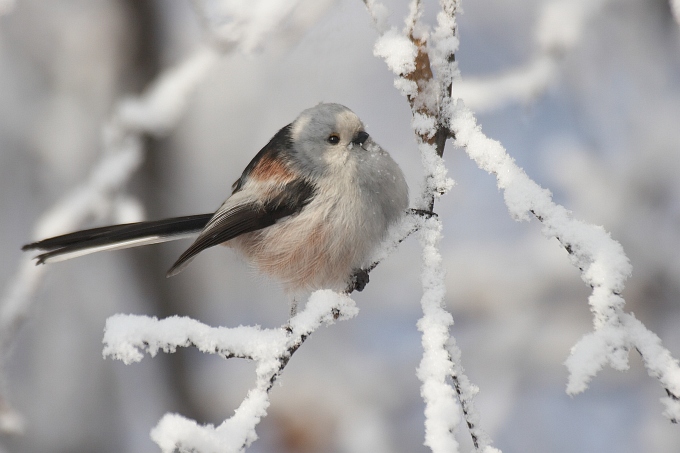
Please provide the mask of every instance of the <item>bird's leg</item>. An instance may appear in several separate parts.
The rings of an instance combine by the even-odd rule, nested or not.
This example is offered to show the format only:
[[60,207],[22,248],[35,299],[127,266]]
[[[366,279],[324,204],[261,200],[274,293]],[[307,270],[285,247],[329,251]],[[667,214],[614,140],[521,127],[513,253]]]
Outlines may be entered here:
[[292,297],[290,301],[290,318],[291,318],[295,317],[297,313],[298,303],[296,297]]
[[350,278],[349,283],[347,289],[344,291],[348,294],[356,290],[357,291],[361,292],[369,282],[369,274],[367,270],[361,269],[355,269]]
[[438,214],[430,210],[426,210],[414,208],[410,208],[408,211],[412,214],[418,216],[426,218],[435,217],[439,216],[438,215]]

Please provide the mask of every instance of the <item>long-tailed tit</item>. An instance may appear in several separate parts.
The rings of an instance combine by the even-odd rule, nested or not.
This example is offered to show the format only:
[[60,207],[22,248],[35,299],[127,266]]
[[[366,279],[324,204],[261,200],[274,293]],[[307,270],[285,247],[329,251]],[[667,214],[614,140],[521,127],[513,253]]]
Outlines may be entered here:
[[120,249],[179,239],[198,234],[196,240],[179,258],[166,275],[173,276],[185,268],[199,252],[221,243],[238,250],[258,269],[280,281],[288,291],[305,291],[323,288],[345,290],[367,264],[374,249],[385,237],[389,227],[400,219],[408,205],[408,189],[403,173],[390,155],[372,140],[356,114],[340,104],[323,103],[302,112],[295,121],[281,129],[257,154],[234,184],[232,194],[215,213],[103,227],[76,232],[28,244],[23,249],[44,251],[37,259],[38,264],[59,261],[103,250]]

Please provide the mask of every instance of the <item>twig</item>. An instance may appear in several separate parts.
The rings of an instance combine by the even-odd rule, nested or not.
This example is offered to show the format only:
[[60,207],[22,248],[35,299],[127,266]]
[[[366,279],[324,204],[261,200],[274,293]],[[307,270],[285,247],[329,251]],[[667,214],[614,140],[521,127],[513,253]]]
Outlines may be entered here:
[[256,363],[256,383],[231,417],[218,426],[200,426],[194,421],[177,414],[166,414],[152,431],[152,437],[165,453],[177,450],[236,452],[251,444],[257,437],[255,428],[266,413],[269,402],[269,393],[293,355],[310,335],[322,325],[327,325],[356,316],[358,311],[352,300],[347,296],[328,290],[315,292],[310,298],[305,308],[282,327],[275,329],[262,329],[258,327],[214,328],[189,318],[172,317],[160,320],[143,316],[117,315],[110,317],[107,321],[104,338],[104,355],[129,363],[138,362],[143,358],[145,352],[153,356],[159,351],[173,352],[179,347],[195,347],[202,352],[216,354],[226,359],[239,358],[251,360]]
[[594,318],[594,331],[583,336],[572,349],[569,357],[565,363],[569,371],[567,393],[574,394],[584,391],[593,377],[606,365],[618,370],[626,370],[628,366],[628,351],[634,348],[639,350],[649,374],[659,380],[668,397],[661,399],[665,407],[664,415],[674,422],[680,419],[680,365],[662,345],[660,339],[632,315],[623,310],[625,302],[622,296],[624,285],[631,272],[631,265],[622,248],[604,229],[574,219],[565,208],[553,202],[552,195],[529,178],[523,170],[517,166],[500,143],[490,139],[483,134],[472,113],[463,105],[454,105],[451,110],[451,127],[456,133],[456,145],[463,147],[480,168],[496,175],[499,188],[503,190],[506,204],[512,216],[518,220],[528,219],[531,212],[543,225],[543,235],[557,238],[570,256],[572,264],[580,270],[582,279],[593,289],[589,302]]
[[[431,388],[439,378],[428,373],[430,362],[435,359],[426,351],[449,347],[447,365],[452,370],[449,374],[467,425],[476,449],[489,447],[490,441],[484,432],[477,427],[477,416],[472,403],[473,391],[463,392],[463,388],[472,388],[460,365],[460,353],[448,332],[453,318],[441,308],[442,287],[434,281],[442,279],[435,277],[431,283],[425,284],[426,272],[433,275],[442,273],[440,262],[431,259],[439,255],[436,246],[441,226],[438,221],[431,222],[425,217],[432,216],[436,198],[447,191],[451,183],[442,172],[443,165],[441,160],[447,139],[453,135],[450,131],[447,112],[451,103],[451,88],[458,75],[455,59],[457,44],[455,15],[458,9],[458,2],[454,0],[440,2],[442,8],[435,36],[438,48],[428,50],[427,36],[418,34],[418,21],[422,14],[420,1],[413,0],[404,33],[414,48],[413,66],[405,72],[396,65],[391,65],[386,54],[382,54],[379,44],[376,44],[376,52],[385,58],[391,68],[399,76],[394,85],[402,88],[412,110],[414,130],[416,134],[426,170],[426,181],[421,198],[423,209],[413,211],[423,216],[404,237],[425,227],[422,233],[423,248],[431,258],[425,260],[423,273],[424,283],[423,307],[425,315],[419,323],[419,328],[425,332],[425,324],[435,323],[427,328],[430,337],[436,332],[447,332],[432,344],[424,345],[425,350],[419,371],[426,403],[426,444],[435,451],[445,451],[457,448],[457,444],[450,432],[448,437],[445,432],[454,421],[456,415],[449,413],[451,420],[434,420],[427,416],[428,407],[438,404],[442,410],[444,401],[433,401],[434,394],[429,394]],[[431,50],[434,54],[439,78],[434,77],[430,55]],[[376,17],[371,5],[365,2],[372,16]],[[388,33],[383,30],[381,40]],[[439,387],[439,391],[447,392],[444,388]]]

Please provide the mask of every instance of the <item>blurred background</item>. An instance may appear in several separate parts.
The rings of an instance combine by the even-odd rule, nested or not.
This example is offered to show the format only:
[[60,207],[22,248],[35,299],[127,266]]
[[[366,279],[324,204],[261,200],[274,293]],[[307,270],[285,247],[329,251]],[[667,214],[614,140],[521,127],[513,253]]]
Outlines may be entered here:
[[[680,353],[680,32],[667,0],[574,2],[476,0],[463,3],[464,13],[458,16],[461,45],[457,56],[464,83],[477,83],[498,102],[481,102],[461,84],[461,92],[488,136],[501,141],[523,169],[580,219],[605,227],[624,247],[635,269],[623,293],[629,309],[660,337],[676,358]],[[148,433],[165,412],[177,412],[203,423],[219,423],[231,415],[255,379],[252,363],[203,355],[191,349],[147,359],[130,366],[102,358],[102,332],[106,318],[116,313],[189,316],[213,326],[260,325],[273,328],[286,322],[289,306],[278,286],[257,276],[231,251],[217,248],[206,251],[181,275],[167,280],[164,273],[187,244],[174,243],[89,256],[49,266],[32,299],[30,316],[13,340],[1,388],[9,402],[24,418],[24,433],[0,435],[0,452],[156,452]],[[463,352],[463,366],[480,391],[476,401],[483,427],[503,452],[678,452],[680,429],[661,415],[663,390],[646,372],[637,353],[631,353],[629,372],[602,371],[583,395],[567,397],[565,361],[573,344],[592,328],[587,288],[557,241],[544,239],[538,221],[518,223],[509,218],[493,177],[476,168],[463,151],[448,145],[444,156],[456,186],[435,206],[444,224],[443,254],[447,273],[447,306],[456,320],[452,331]],[[181,0],[0,0],[0,296],[15,282],[22,257],[20,246],[32,240],[39,216],[83,182],[103,155],[102,130],[121,99],[141,93],[159,74],[190,56],[208,37],[204,16],[213,2]],[[407,103],[392,86],[393,74],[371,53],[377,35],[360,0],[302,0],[258,43],[226,51],[197,85],[175,127],[162,136],[143,136],[144,162],[122,190],[125,196],[139,199],[148,219],[214,211],[229,193],[232,182],[268,139],[302,110],[324,100],[346,104],[361,117],[375,140],[389,151],[405,171],[414,196],[420,192],[421,170]],[[413,237],[372,273],[369,287],[354,297],[360,309],[359,317],[316,332],[295,355],[271,393],[272,404],[250,452],[426,452],[423,442],[423,405],[415,372],[420,360],[419,247]],[[400,27],[409,7],[407,1],[387,1],[391,23]],[[117,221],[116,216],[92,216],[82,228]],[[433,25],[438,3],[425,0],[425,21]],[[470,448],[469,434],[462,426],[457,437],[465,450]],[[516,73],[529,88],[502,82]],[[253,14],[268,15],[273,9],[260,1]]]

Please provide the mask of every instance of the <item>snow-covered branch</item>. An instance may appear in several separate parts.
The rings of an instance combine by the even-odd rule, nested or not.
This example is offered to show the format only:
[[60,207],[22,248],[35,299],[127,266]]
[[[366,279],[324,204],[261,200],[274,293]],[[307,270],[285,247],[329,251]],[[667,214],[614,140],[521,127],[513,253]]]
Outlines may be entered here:
[[[498,424],[514,418],[503,411],[523,411],[526,407],[503,403],[502,398],[519,398],[521,393],[511,388],[515,381],[503,372],[502,384],[508,390],[492,395],[494,405],[503,407],[489,419],[483,420],[475,405],[478,388],[470,382],[462,365],[461,353],[456,340],[462,345],[462,337],[454,339],[453,316],[445,308],[445,258],[441,252],[442,237],[447,235],[443,225],[449,220],[435,213],[435,203],[453,187],[443,157],[447,141],[464,148],[480,168],[495,174],[512,217],[521,220],[536,217],[543,225],[544,236],[555,238],[568,253],[563,255],[581,270],[582,279],[593,289],[588,301],[593,314],[593,331],[585,334],[573,348],[566,362],[569,375],[568,394],[582,393],[605,364],[618,370],[628,369],[628,358],[632,348],[640,353],[647,372],[661,383],[664,416],[673,421],[680,420],[680,366],[658,337],[630,313],[624,311],[624,283],[629,303],[634,303],[636,295],[646,295],[647,287],[637,288],[627,280],[631,272],[631,264],[619,244],[604,229],[574,219],[569,211],[554,203],[549,191],[540,187],[517,166],[501,144],[484,136],[472,111],[500,109],[510,103],[528,103],[550,89],[565,69],[565,62],[588,82],[576,84],[577,87],[603,91],[587,71],[601,69],[591,62],[608,50],[621,36],[610,35],[606,28],[601,31],[610,39],[599,48],[592,39],[599,33],[592,24],[597,20],[610,27],[613,21],[617,32],[632,25],[620,18],[637,19],[636,11],[650,9],[663,14],[663,27],[654,31],[667,31],[670,12],[680,25],[680,0],[669,0],[670,9],[642,6],[633,2],[615,9],[618,5],[608,0],[552,0],[538,4],[514,5],[518,14],[536,16],[533,51],[524,63],[495,75],[461,81],[456,61],[458,51],[457,13],[460,3],[454,0],[440,0],[436,23],[428,24],[424,18],[435,17],[423,10],[434,3],[411,0],[403,21],[394,25],[386,7],[375,0],[363,0],[378,35],[374,45],[374,55],[382,59],[394,74],[394,86],[405,96],[412,113],[411,124],[423,165],[421,190],[417,190],[412,213],[391,231],[385,246],[376,251],[369,272],[395,250],[410,235],[418,236],[422,249],[422,316],[417,325],[423,350],[417,372],[423,404],[416,399],[402,399],[402,394],[389,389],[376,372],[371,379],[360,376],[361,384],[366,383],[371,399],[379,393],[374,388],[399,395],[399,404],[409,404],[406,410],[412,410],[414,403],[421,410],[424,403],[424,442],[432,452],[457,452],[465,442],[458,430],[462,428],[465,437],[469,431],[475,452],[497,452],[483,428],[485,422],[498,428]],[[256,0],[248,2],[189,0],[201,15],[204,45],[190,53],[184,62],[162,71],[141,95],[119,100],[102,130],[101,157],[84,180],[49,211],[45,212],[33,228],[35,236],[43,237],[79,228],[88,221],[134,221],[144,217],[144,207],[124,190],[145,157],[142,137],[145,135],[163,136],[173,129],[185,110],[194,90],[228,49],[246,53],[296,38],[318,19],[330,0]],[[154,418],[151,425],[139,421],[149,414],[139,415],[137,402],[130,404],[143,389],[125,389],[117,411],[134,415],[121,430],[132,427],[138,440],[140,429],[146,432],[158,420],[151,437],[164,451],[243,451],[262,433],[256,431],[267,412],[280,430],[275,430],[276,450],[286,449],[279,442],[286,442],[291,414],[299,418],[318,416],[317,406],[307,414],[297,406],[285,404],[276,409],[270,406],[272,384],[278,379],[292,356],[317,328],[357,313],[352,301],[345,295],[315,292],[304,310],[279,329],[258,326],[211,327],[188,318],[170,317],[162,320],[142,316],[117,315],[109,319],[104,337],[104,355],[131,364],[159,352],[174,352],[178,347],[191,347],[223,358],[242,358],[254,362],[256,372],[249,384],[252,388],[243,401],[237,404],[235,414],[216,426],[201,424],[184,416],[192,412],[182,410],[185,415],[167,414],[160,420]],[[337,64],[348,61],[346,44],[334,44],[323,58],[314,58],[320,44],[315,41],[310,49],[300,45],[300,51],[283,60],[258,58],[257,69],[238,59],[219,67],[227,73],[210,90],[216,89],[224,99],[202,95],[200,102],[208,102],[205,119],[211,120],[190,122],[180,136],[188,133],[198,149],[213,158],[223,158],[224,142],[234,149],[241,149],[241,143],[233,138],[212,134],[225,124],[216,112],[224,113],[219,102],[239,106],[237,115],[247,123],[250,139],[266,121],[278,116],[277,109],[290,109],[290,98],[269,88],[277,82],[308,83],[320,69],[316,65],[334,68],[331,80],[351,81],[361,77],[361,89],[382,83],[361,72],[371,65]],[[657,52],[675,51],[675,47],[657,48],[654,44],[664,44],[656,35],[637,48],[619,48],[627,60],[612,60],[616,71],[626,67],[625,76],[640,76],[649,86],[658,85],[662,97],[668,92],[668,105],[657,105],[659,116],[639,115],[614,121],[616,127],[602,127],[603,134],[619,135],[618,125],[635,123],[634,128],[647,129],[637,140],[620,139],[629,143],[630,149],[647,142],[650,134],[670,136],[652,145],[676,149],[672,130],[667,129],[677,115],[673,102],[676,100],[675,81],[670,75],[675,62],[669,55],[662,62],[668,67],[653,64]],[[22,420],[8,403],[12,400],[4,381],[2,370],[9,348],[27,317],[33,313],[35,292],[50,268],[36,265],[26,255],[18,264],[14,276],[7,276],[8,285],[0,295],[0,432],[21,432]],[[622,178],[629,189],[627,199],[654,197],[654,202],[671,212],[664,227],[672,230],[677,211],[674,184],[670,190],[653,181],[659,171],[653,165],[640,165],[645,171],[628,173]],[[476,304],[479,298],[495,301],[487,307],[494,307],[501,284],[479,289],[487,284],[493,270],[506,271],[506,266],[474,266],[477,256],[487,255],[495,261],[502,249],[489,244],[488,249],[494,252],[460,258],[468,268],[454,278],[471,282],[470,275],[480,275],[470,287],[470,300]],[[357,420],[355,408],[342,393],[344,389],[334,388],[330,397],[344,400],[335,408],[324,399],[323,406],[333,415],[329,427],[337,420],[352,419],[351,426],[339,434],[342,451],[365,451],[365,434],[357,425],[368,424]],[[163,56],[175,55],[188,38],[195,39],[195,23],[171,17],[175,13],[157,7],[151,14],[163,13],[164,25],[173,24],[186,30],[163,28],[163,36],[171,38],[163,45]],[[516,298],[535,301],[530,296],[547,288],[555,289],[557,276],[563,277],[562,268],[541,282],[519,277],[513,272],[502,274],[523,289],[516,291]],[[598,124],[611,119],[611,108],[602,104],[603,97],[568,93],[569,100],[598,105],[597,112],[575,112],[580,124]],[[341,15],[326,18],[310,33],[328,36],[351,32],[353,38],[366,39],[366,34],[351,27],[364,26],[354,18],[337,22],[337,28],[327,27]],[[642,99],[658,104],[644,89],[629,91],[640,96],[618,96],[617,83],[623,84],[622,90],[632,88],[627,77],[615,78],[608,96],[616,99],[615,106],[622,98],[637,112],[645,112]],[[73,361],[54,356],[53,362],[16,355],[21,369],[27,362],[41,372],[33,374],[42,377],[45,367],[67,369]],[[304,379],[288,379],[283,396],[297,403],[296,386],[308,397],[310,392],[304,379],[325,382],[303,370]],[[319,83],[319,90],[308,90],[304,102],[317,102],[331,96],[342,102],[342,91],[334,91],[333,84]],[[660,260],[653,263],[663,270],[660,273],[671,298],[675,294],[677,266]],[[0,55],[5,63],[21,53],[11,47],[18,41],[4,29]],[[659,150],[658,165],[664,165],[664,175],[671,182],[674,173],[670,151]],[[11,60],[7,67],[17,65],[10,75],[4,67],[1,76],[6,85],[14,87],[12,78],[19,78],[26,68]],[[22,2],[0,0],[0,16],[15,11],[27,14]],[[10,115],[26,115],[23,98],[20,103],[11,97],[2,119]],[[419,434],[402,432],[403,420],[395,431],[384,436],[391,440],[400,436],[418,440]],[[90,402],[108,417],[120,418],[97,399]],[[52,145],[52,136],[28,126],[33,136]],[[188,410],[192,404],[181,391],[187,389],[178,385],[179,391],[170,397],[186,404]],[[536,317],[536,309],[528,314],[521,307],[512,307],[512,316]],[[645,33],[661,22],[634,22]],[[230,294],[235,298],[238,291],[251,291],[252,287],[230,285]],[[24,54],[58,53],[48,46]],[[68,345],[58,344],[59,350],[71,358],[74,356]],[[657,272],[655,266],[635,267],[652,276]],[[579,192],[590,194],[593,185],[578,184]],[[672,445],[664,451],[673,451],[672,435],[656,441]],[[560,171],[562,178],[575,178],[578,171]],[[16,391],[17,402],[24,407],[25,392]],[[589,54],[588,65],[578,66],[581,54]],[[387,112],[383,120],[393,122],[399,113]],[[71,400],[65,388],[57,396],[67,403]],[[631,212],[608,202],[609,211]],[[354,396],[362,391],[354,382],[348,392]],[[534,142],[545,143],[544,130],[536,135]],[[324,442],[332,442],[333,431],[323,434]],[[213,279],[214,266],[200,278]],[[215,406],[201,406],[204,415],[215,410]],[[54,437],[55,425],[49,424],[48,440]],[[616,156],[621,167],[635,165]],[[113,433],[122,443],[131,442],[128,437]],[[645,281],[657,293],[656,280]],[[618,430],[629,430],[630,425],[617,423]],[[389,451],[388,443],[371,451]],[[452,241],[465,241],[465,230]],[[609,228],[617,228],[608,220],[599,220]],[[617,231],[622,240],[629,240],[625,231]],[[665,424],[665,419],[656,415],[655,424]],[[485,361],[485,366],[499,369],[493,361]],[[637,246],[638,249],[652,250],[649,255],[658,254],[653,248]],[[371,324],[372,334],[385,333]],[[563,132],[562,124],[547,133]],[[619,149],[610,142],[602,150]],[[28,407],[24,411],[32,417],[36,409]],[[508,330],[516,331],[516,323],[507,323]],[[93,309],[99,317],[104,303]],[[564,336],[551,335],[551,340],[562,341]],[[66,424],[67,432],[75,438],[77,434]],[[7,214],[15,219],[20,207]],[[211,392],[211,386],[201,386],[201,392]],[[31,23],[26,16],[15,24]],[[542,304],[540,310],[552,310],[554,307]],[[43,341],[51,332],[41,329]],[[403,261],[402,267],[412,265],[412,259]],[[305,424],[306,433],[318,430]],[[349,7],[334,12],[347,15]],[[564,160],[573,159],[573,153],[565,153]],[[125,294],[138,293],[136,288],[127,289]],[[30,81],[20,84],[24,89],[32,86]],[[636,63],[644,63],[644,70],[635,68]],[[65,78],[68,68],[57,71]],[[214,165],[216,175],[224,165]],[[523,329],[536,339],[533,329]],[[631,253],[631,260],[638,264],[638,257]],[[262,449],[271,448],[263,438]],[[397,445],[406,452],[411,445]],[[290,69],[288,60],[294,61],[295,70]],[[634,217],[622,214],[626,223]],[[646,432],[657,434],[644,423]],[[657,219],[647,217],[646,226]],[[33,435],[20,442],[33,442]],[[649,61],[640,62],[640,57],[649,56]],[[262,76],[251,77],[262,68]],[[183,167],[183,171],[205,171]],[[482,218],[471,218],[469,226]],[[482,311],[484,302],[473,309]],[[555,266],[567,265],[558,259]],[[501,316],[496,322],[507,325]],[[635,243],[628,252],[636,253]],[[376,409],[381,427],[384,422]],[[122,27],[115,34],[128,32]],[[380,366],[372,356],[368,360]],[[328,448],[310,448],[318,452]],[[557,342],[562,350],[569,347]],[[506,346],[515,351],[527,350]],[[73,378],[74,387],[81,385]],[[593,52],[586,48],[593,43]],[[210,292],[208,285],[200,287]],[[123,450],[138,450],[138,448],[123,448]],[[148,405],[154,406],[153,396]],[[248,90],[258,93],[252,97]],[[563,432],[571,434],[567,426]],[[53,323],[55,331],[60,324]]]
[[670,4],[671,10],[678,25],[680,25],[680,0],[669,0]]
[[[458,75],[453,56],[457,47],[455,20],[456,2],[443,2],[438,27],[430,37],[416,23],[421,14],[419,1],[413,1],[404,33],[384,28],[373,52],[383,58],[397,77],[394,84],[408,99],[413,111],[413,125],[428,175],[422,200],[433,207],[435,194],[444,192],[451,184],[431,184],[444,181],[446,172],[440,160],[446,138],[453,137],[457,146],[463,147],[480,168],[496,175],[510,213],[516,219],[528,219],[531,213],[542,222],[544,235],[558,239],[568,252],[573,264],[581,270],[583,280],[594,289],[589,301],[594,317],[595,330],[575,345],[566,363],[570,373],[567,391],[571,394],[583,391],[592,377],[606,364],[620,370],[628,368],[628,352],[633,348],[639,351],[650,375],[659,379],[668,396],[662,399],[667,417],[675,423],[680,413],[680,369],[678,363],[662,345],[659,338],[631,315],[623,311],[622,290],[632,268],[621,246],[603,229],[574,219],[566,209],[553,202],[550,192],[540,187],[519,168],[501,145],[485,136],[470,111],[459,101],[451,101],[467,88],[457,82]],[[582,1],[576,2],[556,1],[545,6],[536,33],[542,51],[528,67],[503,76],[492,83],[478,86],[477,107],[498,107],[514,99],[528,98],[544,90],[555,76],[558,60],[579,42],[585,25],[607,0],[592,2]],[[437,266],[423,272],[425,294],[423,298],[424,317],[419,324],[420,329],[431,333],[424,345],[424,364],[429,354],[442,349],[433,332],[447,332],[452,322],[449,316],[428,317],[441,303],[444,294],[437,295]],[[446,422],[430,419],[430,390],[435,384],[442,385],[441,374],[436,378],[420,373],[426,405],[426,444],[436,451],[456,451],[457,445]],[[464,375],[459,376],[456,369],[456,389],[477,448],[489,448],[486,436],[476,430],[476,414],[468,414],[466,409],[471,407],[471,397],[477,392]],[[424,222],[420,232],[424,250],[430,250],[429,259],[436,261],[438,219],[430,219]],[[452,352],[448,362],[440,362],[440,368],[451,374],[451,363],[459,364],[459,351],[452,340]],[[429,58],[436,62],[435,74],[447,77],[436,90]],[[460,415],[450,410],[439,409],[448,416],[448,422],[456,423]],[[450,401],[443,390],[436,402]],[[375,21],[374,4],[366,4]],[[438,318],[437,329],[428,323]],[[465,389],[458,388],[461,381],[466,383]]]
[[590,19],[600,11],[609,0],[556,0],[542,4],[534,32],[536,43],[536,49],[533,56],[527,63],[497,75],[474,78],[466,78],[456,83],[453,88],[452,97],[463,99],[468,107],[477,113],[500,109],[513,102],[529,103],[545,92],[556,80],[561,62],[581,41],[584,31]]
[[659,338],[631,315],[623,311],[624,300],[621,294],[632,267],[620,244],[616,241],[602,228],[574,219],[569,211],[553,202],[550,192],[531,180],[507,153],[501,144],[485,136],[470,110],[459,102],[453,104],[450,113],[451,132],[455,137],[455,145],[463,147],[479,167],[495,175],[499,188],[503,190],[506,205],[514,219],[527,220],[532,213],[543,223],[543,234],[559,241],[567,251],[573,264],[580,269],[582,278],[593,290],[589,302],[594,318],[594,332],[586,335],[573,347],[566,364],[570,374],[567,391],[570,395],[585,391],[590,380],[607,364],[618,370],[628,370],[628,354],[631,349],[638,349],[650,375],[658,379],[669,396],[662,400],[666,408],[664,415],[676,423],[680,414],[680,365],[662,345]]
[[[560,66],[565,57],[577,46],[581,44],[584,32],[591,19],[604,9],[611,0],[554,0],[543,4],[539,13],[534,32],[536,49],[532,57],[524,64],[496,75],[475,77],[467,77],[453,85],[452,98],[461,98],[469,108],[478,113],[500,109],[512,103],[529,103],[544,93],[558,78]],[[680,26],[680,0],[669,0],[671,10],[676,20]]]
[[160,136],[167,134],[177,123],[186,108],[187,103],[195,89],[218,60],[220,55],[213,47],[202,45],[180,64],[167,69],[158,76],[141,96],[125,99],[120,102],[115,120],[119,123],[122,130],[132,132],[145,133]]
[[449,330],[453,324],[453,316],[442,307],[445,293],[442,259],[438,249],[442,229],[441,222],[436,218],[429,218],[419,233],[422,248],[423,266],[421,277],[423,289],[421,303],[423,310],[423,316],[418,322],[418,328],[422,333],[423,356],[417,371],[421,383],[421,394],[425,402],[425,444],[434,452],[458,452],[458,442],[453,434],[462,419],[462,411],[456,400],[456,391],[447,380],[450,376],[454,376],[454,366],[446,348],[450,341]]
[[[453,185],[443,161],[444,146],[449,135],[448,117],[443,114],[451,103],[451,86],[460,77],[454,56],[458,46],[456,15],[459,8],[458,0],[440,1],[441,10],[437,17],[437,26],[431,36],[420,22],[422,7],[420,0],[412,0],[403,33],[380,24],[381,10],[375,2],[365,2],[380,34],[374,48],[374,54],[382,58],[397,77],[394,84],[408,100],[412,110],[412,126],[417,139],[425,174],[425,180],[417,207],[426,213],[433,211],[435,200],[449,190]],[[445,289],[444,282],[445,274],[439,249],[442,225],[437,216],[428,216],[417,225],[422,249],[423,268],[421,276],[423,292],[421,301],[423,316],[417,324],[422,334],[423,356],[418,369],[418,376],[421,382],[421,394],[425,402],[425,444],[434,452],[458,452],[458,443],[454,434],[459,423],[465,419],[477,451],[490,453],[499,451],[490,446],[490,439],[479,426],[479,418],[472,401],[477,389],[468,379],[460,362],[461,353],[450,334],[453,318],[444,308]]]
[[299,9],[304,0],[252,0],[247,2],[217,1],[193,0],[201,5],[200,10],[208,25],[208,29],[213,39],[221,48],[228,49],[235,47],[246,53],[251,53],[259,48],[276,33]]
[[[160,74],[148,90],[139,97],[127,99],[121,102],[103,131],[102,143],[103,149],[101,159],[94,167],[85,181],[66,195],[36,221],[34,237],[44,238],[76,229],[89,218],[103,218],[113,215],[118,222],[137,222],[143,210],[131,197],[120,196],[120,192],[143,161],[144,153],[141,141],[141,134],[146,133],[158,135],[170,129],[181,116],[188,98],[216,60],[217,53],[202,47],[184,61]],[[32,308],[35,293],[47,268],[43,266],[36,266],[31,257],[27,255],[22,258],[16,273],[0,300],[0,365],[4,361],[16,333],[25,321]]]
[[152,431],[151,436],[165,453],[176,451],[197,451],[203,453],[241,451],[257,439],[255,428],[266,414],[269,403],[269,392],[291,357],[309,335],[323,325],[333,324],[337,320],[347,320],[357,315],[358,311],[350,296],[323,289],[312,294],[304,310],[291,318],[288,324],[276,329],[263,329],[259,327],[242,326],[234,328],[211,327],[189,318],[174,317],[160,320],[143,316],[117,315],[107,320],[104,338],[104,355],[120,360],[127,364],[141,361],[144,351],[153,357],[160,351],[172,353],[179,347],[195,347],[204,353],[217,354],[224,358],[246,358],[256,363],[256,383],[232,416],[218,426],[199,424],[178,414],[166,414]]

